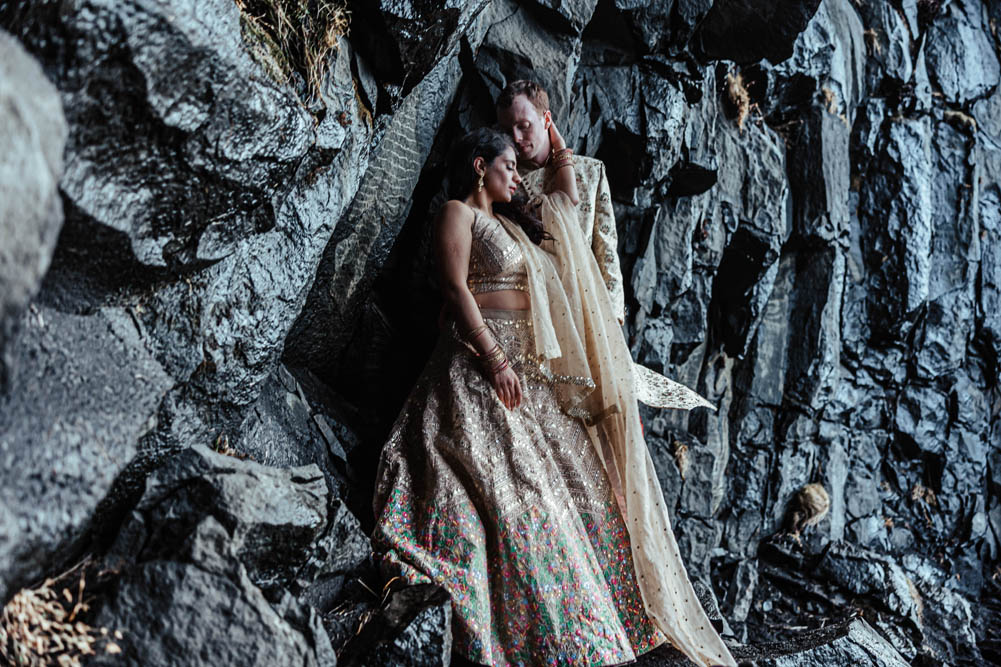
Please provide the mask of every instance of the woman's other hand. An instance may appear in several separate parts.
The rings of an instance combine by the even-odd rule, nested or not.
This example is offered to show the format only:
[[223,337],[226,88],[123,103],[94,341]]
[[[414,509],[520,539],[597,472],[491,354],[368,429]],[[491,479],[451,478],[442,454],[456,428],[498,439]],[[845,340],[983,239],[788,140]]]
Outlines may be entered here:
[[[561,191],[568,196],[572,205],[577,206],[579,202],[579,196],[573,160],[567,162],[560,161],[555,171],[555,177],[553,181],[553,191]],[[566,143],[552,118],[551,112],[547,111],[545,115],[546,125],[549,135],[552,151],[549,165],[552,166],[552,157],[566,148]]]
[[545,116],[551,147],[554,150],[559,150],[566,147],[566,142],[557,128],[555,123],[552,119],[551,111],[546,111]]
[[522,402],[522,392],[519,379],[517,375],[510,366],[491,376],[491,381],[499,397],[504,405],[509,409],[517,408]]

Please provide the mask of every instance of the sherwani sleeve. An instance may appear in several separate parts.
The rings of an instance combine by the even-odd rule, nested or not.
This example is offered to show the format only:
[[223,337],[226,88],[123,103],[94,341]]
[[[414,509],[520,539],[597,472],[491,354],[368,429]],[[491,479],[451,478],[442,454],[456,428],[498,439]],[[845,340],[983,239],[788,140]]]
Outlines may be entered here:
[[624,320],[624,288],[617,248],[617,233],[609,186],[603,163],[599,163],[600,169],[594,204],[594,223],[592,239],[592,251],[598,263],[600,271],[612,301],[613,311],[621,324]]

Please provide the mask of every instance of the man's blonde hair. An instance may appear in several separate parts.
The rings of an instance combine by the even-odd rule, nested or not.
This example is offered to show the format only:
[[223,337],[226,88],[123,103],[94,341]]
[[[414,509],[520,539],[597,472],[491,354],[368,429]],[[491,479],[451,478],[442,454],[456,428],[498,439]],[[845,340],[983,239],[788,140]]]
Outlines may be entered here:
[[549,109],[549,96],[543,87],[534,81],[526,80],[516,80],[508,84],[500,93],[496,105],[498,109],[509,109],[517,95],[524,95],[528,100],[538,111],[541,116]]

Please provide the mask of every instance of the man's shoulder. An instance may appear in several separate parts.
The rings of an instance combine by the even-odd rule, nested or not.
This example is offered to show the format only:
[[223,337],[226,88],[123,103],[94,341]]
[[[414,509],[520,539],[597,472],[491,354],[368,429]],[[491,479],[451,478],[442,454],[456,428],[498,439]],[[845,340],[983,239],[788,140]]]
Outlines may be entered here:
[[593,170],[599,170],[604,169],[604,165],[602,161],[596,158],[583,155],[576,155],[576,165]]
[[581,198],[591,200],[595,198],[599,189],[600,181],[604,173],[604,164],[598,159],[586,156],[575,156],[575,167],[577,175],[578,187]]

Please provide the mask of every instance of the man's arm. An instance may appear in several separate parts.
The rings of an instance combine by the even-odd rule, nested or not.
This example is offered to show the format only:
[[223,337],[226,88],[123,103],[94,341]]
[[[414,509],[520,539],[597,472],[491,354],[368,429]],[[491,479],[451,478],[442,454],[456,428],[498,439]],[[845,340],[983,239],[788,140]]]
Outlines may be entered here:
[[592,240],[592,251],[596,259],[612,301],[613,310],[621,325],[624,321],[624,290],[617,248],[617,232],[609,187],[603,163],[602,162],[594,204],[594,224]]

